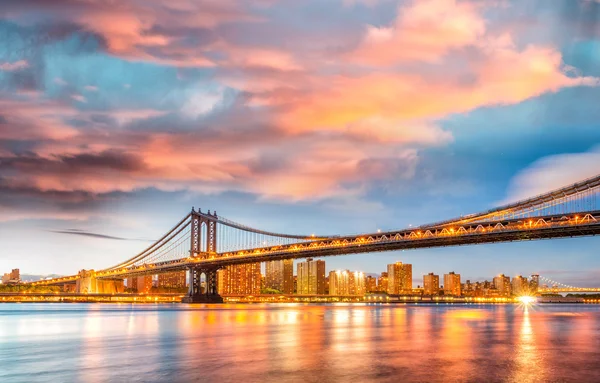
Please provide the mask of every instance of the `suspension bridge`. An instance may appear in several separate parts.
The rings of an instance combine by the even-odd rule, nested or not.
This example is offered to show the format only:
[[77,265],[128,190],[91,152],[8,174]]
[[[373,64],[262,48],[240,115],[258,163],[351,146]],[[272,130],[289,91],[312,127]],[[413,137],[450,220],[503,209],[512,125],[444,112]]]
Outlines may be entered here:
[[[196,302],[217,302],[222,300],[217,292],[217,270],[229,265],[264,262],[274,260],[319,257],[398,250],[573,237],[590,236],[600,234],[600,212],[597,207],[600,196],[600,175],[518,202],[479,213],[406,229],[355,235],[302,235],[278,233],[256,229],[227,219],[209,211],[192,210],[162,237],[150,246],[127,260],[102,270],[82,270],[79,274],[48,280],[33,282],[32,285],[57,285],[76,283],[79,290],[95,292],[103,281],[121,281],[127,277],[158,274],[186,270],[190,272],[189,295],[186,300]],[[201,290],[201,279],[205,279],[205,290]]]

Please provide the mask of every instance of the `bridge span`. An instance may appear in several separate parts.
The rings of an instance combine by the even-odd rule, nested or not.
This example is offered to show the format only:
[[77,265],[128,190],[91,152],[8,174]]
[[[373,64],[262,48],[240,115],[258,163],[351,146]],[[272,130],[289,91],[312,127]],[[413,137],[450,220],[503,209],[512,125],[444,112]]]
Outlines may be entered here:
[[[216,290],[216,271],[224,266],[284,259],[330,256],[398,250],[573,237],[600,235],[600,211],[596,209],[600,196],[600,175],[574,184],[518,202],[483,212],[408,229],[353,235],[302,235],[278,233],[255,229],[229,220],[214,213],[194,209],[157,241],[140,253],[114,266],[98,271],[84,270],[77,275],[36,282],[32,285],[44,285],[77,283],[79,292],[84,288],[91,292],[101,286],[133,276],[148,274],[157,274],[182,270],[190,270],[189,301],[208,302],[221,301]],[[206,289],[201,293],[200,284],[202,274],[206,281]]]

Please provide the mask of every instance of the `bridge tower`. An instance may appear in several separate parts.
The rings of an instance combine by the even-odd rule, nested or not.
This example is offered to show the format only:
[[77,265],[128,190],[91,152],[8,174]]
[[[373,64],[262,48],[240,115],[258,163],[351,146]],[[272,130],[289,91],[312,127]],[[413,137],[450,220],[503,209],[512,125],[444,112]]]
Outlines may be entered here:
[[[201,256],[203,254],[216,254],[217,250],[217,224],[218,218],[216,212],[211,214],[210,210],[206,213],[202,213],[199,208],[197,213],[192,207],[191,220],[191,244],[190,249],[191,257]],[[218,267],[211,267],[191,266],[189,269],[189,286],[188,295],[182,299],[182,303],[222,303],[224,299],[218,294],[217,287],[217,275]],[[205,284],[205,289],[202,291],[201,281],[204,274]]]

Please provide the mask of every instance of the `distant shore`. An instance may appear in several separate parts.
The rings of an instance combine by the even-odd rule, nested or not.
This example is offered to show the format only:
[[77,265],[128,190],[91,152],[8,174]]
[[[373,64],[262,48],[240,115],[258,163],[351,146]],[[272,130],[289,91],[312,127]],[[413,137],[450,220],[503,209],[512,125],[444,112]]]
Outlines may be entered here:
[[[225,303],[363,303],[396,304],[523,304],[515,298],[484,298],[462,297],[423,297],[419,296],[389,297],[373,299],[373,297],[343,296],[332,296],[324,295],[316,296],[294,295],[264,295],[242,296],[223,296]],[[133,294],[129,293],[109,294],[46,293],[0,293],[0,303],[180,303],[185,294]],[[536,303],[565,303],[600,304],[600,298],[587,299],[582,297],[536,297]]]

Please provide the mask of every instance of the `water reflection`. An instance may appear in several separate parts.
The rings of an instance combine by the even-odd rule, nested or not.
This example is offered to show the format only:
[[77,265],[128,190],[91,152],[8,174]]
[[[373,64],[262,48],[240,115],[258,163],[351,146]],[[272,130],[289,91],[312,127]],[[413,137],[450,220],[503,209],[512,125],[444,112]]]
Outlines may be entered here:
[[165,305],[6,305],[0,305],[0,381],[175,381],[230,381],[242,378],[246,381],[493,381],[533,382],[538,381],[600,381],[600,349],[600,306],[556,306],[521,307],[512,305],[234,305],[199,306]]

